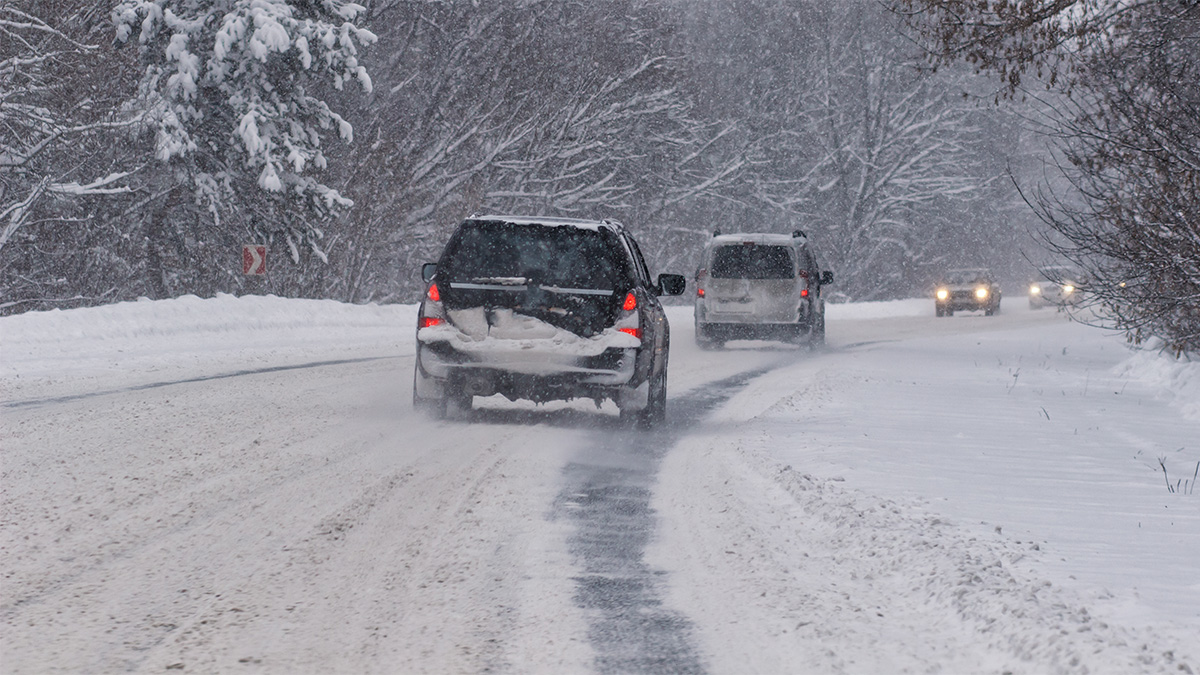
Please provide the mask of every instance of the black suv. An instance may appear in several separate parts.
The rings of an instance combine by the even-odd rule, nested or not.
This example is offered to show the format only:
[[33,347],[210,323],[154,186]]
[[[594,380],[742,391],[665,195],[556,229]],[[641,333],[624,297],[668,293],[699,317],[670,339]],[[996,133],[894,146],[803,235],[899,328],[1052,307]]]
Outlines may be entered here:
[[442,417],[470,409],[474,396],[502,395],[511,400],[526,399],[538,402],[584,398],[615,401],[622,419],[644,428],[665,420],[669,327],[657,295],[681,295],[686,284],[682,275],[662,274],[654,282],[632,235],[618,222],[533,217],[474,216],[462,223],[450,238],[438,262],[424,265],[421,272],[428,286],[418,314],[413,404]]

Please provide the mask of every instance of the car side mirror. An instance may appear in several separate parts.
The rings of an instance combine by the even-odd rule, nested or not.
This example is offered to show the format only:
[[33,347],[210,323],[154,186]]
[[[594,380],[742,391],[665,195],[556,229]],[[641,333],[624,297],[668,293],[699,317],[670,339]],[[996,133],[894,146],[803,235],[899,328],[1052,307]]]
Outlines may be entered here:
[[423,280],[428,283],[432,280],[436,272],[437,267],[437,263],[424,263],[421,268],[421,275]]
[[682,295],[686,288],[686,279],[683,275],[675,274],[664,274],[658,275],[657,286],[657,295]]
[[820,282],[822,285],[827,284],[832,284],[834,280],[834,275],[832,271],[827,270],[821,272],[820,278]]

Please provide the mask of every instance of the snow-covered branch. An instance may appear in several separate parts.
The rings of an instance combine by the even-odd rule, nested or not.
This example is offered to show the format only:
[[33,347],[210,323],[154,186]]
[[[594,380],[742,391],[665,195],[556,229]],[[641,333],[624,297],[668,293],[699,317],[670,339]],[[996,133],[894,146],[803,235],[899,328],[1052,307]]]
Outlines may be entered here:
[[315,94],[321,79],[340,90],[348,82],[355,82],[368,94],[373,84],[359,58],[359,48],[376,42],[376,35],[353,23],[364,11],[363,6],[342,0],[299,2],[295,0],[120,0],[112,12],[118,40],[125,42],[136,36],[146,69],[142,82],[142,98],[157,133],[156,158],[188,167],[193,176],[206,173],[204,155],[215,151],[221,165],[249,173],[260,188],[326,208],[350,203],[342,195],[309,175],[328,164],[320,142],[332,130],[343,142],[353,141],[353,126]]

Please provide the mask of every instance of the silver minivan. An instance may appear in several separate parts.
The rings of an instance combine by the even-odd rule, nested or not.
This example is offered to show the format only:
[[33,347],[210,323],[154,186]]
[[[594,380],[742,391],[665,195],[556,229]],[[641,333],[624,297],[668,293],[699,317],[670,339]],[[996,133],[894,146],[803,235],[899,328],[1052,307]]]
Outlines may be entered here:
[[796,231],[789,235],[758,233],[721,234],[717,231],[706,245],[696,279],[697,292],[694,309],[696,342],[703,348],[720,347],[728,340],[743,339],[781,340],[814,346],[825,344],[825,310],[821,287],[834,281],[832,271],[821,271],[803,231]]

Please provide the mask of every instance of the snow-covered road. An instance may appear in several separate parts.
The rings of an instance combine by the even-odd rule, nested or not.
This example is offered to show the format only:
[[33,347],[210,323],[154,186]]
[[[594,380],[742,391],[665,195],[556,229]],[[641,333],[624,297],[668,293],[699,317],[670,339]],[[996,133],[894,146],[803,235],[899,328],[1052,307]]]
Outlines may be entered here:
[[[1184,493],[1200,455],[1194,370],[1159,373],[1156,361],[1131,362],[1119,339],[1011,301],[1000,316],[934,319],[931,300],[830,308],[829,349],[814,353],[771,343],[734,343],[724,352],[700,352],[692,343],[689,308],[671,308],[670,426],[649,434],[620,429],[613,408],[483,401],[469,421],[436,422],[410,411],[413,309],[224,296],[0,318],[1,668],[6,672],[184,671],[189,672],[1014,672],[1200,672],[1200,496]],[[1179,489],[1168,493],[1159,457]]]

